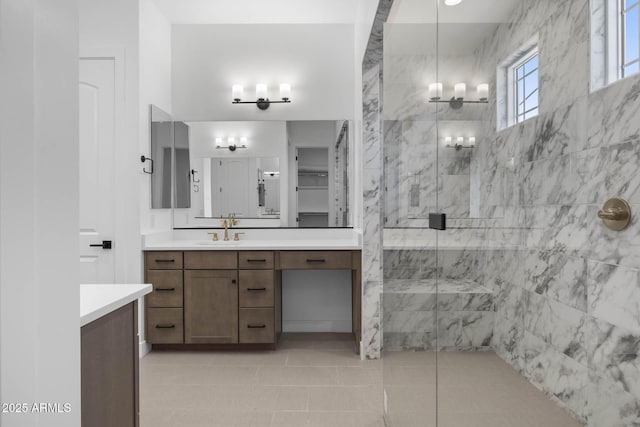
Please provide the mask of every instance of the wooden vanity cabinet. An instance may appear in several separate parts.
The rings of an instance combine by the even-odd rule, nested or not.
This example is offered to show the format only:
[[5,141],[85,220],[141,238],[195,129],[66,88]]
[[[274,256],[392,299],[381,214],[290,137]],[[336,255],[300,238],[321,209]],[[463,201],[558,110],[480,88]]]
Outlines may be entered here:
[[184,270],[185,287],[184,291],[185,307],[184,312],[185,318],[184,327],[186,344],[226,344],[238,342],[238,274],[236,270]]
[[357,349],[360,338],[360,310],[361,274],[360,251],[149,251],[145,253],[145,280],[153,285],[154,291],[146,297],[146,339],[151,344],[172,347],[183,345],[221,347],[251,345],[274,347],[282,331],[282,270],[293,269],[351,269],[352,273],[353,330]]
[[183,310],[184,306],[183,285],[183,252],[145,252],[145,282],[153,285],[153,291],[145,297],[145,332],[146,341],[151,344],[180,344],[184,343]]

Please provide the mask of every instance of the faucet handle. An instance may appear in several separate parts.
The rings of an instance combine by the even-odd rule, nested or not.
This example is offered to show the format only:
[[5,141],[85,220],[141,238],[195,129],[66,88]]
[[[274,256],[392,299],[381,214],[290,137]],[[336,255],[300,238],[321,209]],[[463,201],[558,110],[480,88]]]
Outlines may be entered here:
[[206,234],[212,235],[212,240],[214,241],[218,241],[218,233],[216,232],[209,232]]
[[234,239],[234,241],[238,241],[240,240],[239,235],[242,235],[246,233],[243,232],[235,232]]

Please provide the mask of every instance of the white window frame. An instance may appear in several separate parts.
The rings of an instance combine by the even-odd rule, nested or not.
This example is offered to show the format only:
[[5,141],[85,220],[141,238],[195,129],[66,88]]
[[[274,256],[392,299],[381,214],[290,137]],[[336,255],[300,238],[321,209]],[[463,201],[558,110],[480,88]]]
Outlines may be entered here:
[[[517,78],[517,70],[533,58],[537,56],[539,62],[539,52],[538,47],[536,44],[534,47],[519,57],[513,64],[509,66],[507,71],[508,87],[508,120],[510,125],[515,125],[523,122],[529,119],[524,119],[520,120],[518,112],[518,100],[517,96],[518,90],[517,85],[519,80]],[[539,100],[540,94],[539,90],[540,86],[539,72],[540,62],[536,70],[538,73],[538,103],[535,108],[538,110],[534,117],[539,114]]]
[[[613,83],[624,78],[640,73],[640,71],[629,74],[625,74],[625,65],[629,65],[640,61],[635,61],[625,64],[625,53],[626,37],[624,14],[626,7],[626,0],[593,0],[592,7],[592,25],[596,25],[592,31],[592,55],[596,60],[592,65],[594,71],[604,71],[604,80],[596,78],[592,80],[592,90],[596,90],[600,88]],[[597,40],[598,34],[594,31],[598,24],[605,26],[604,34],[599,37],[604,36],[604,41],[601,42]],[[598,67],[597,61],[599,55],[602,59],[602,54],[598,55],[598,47],[604,48],[604,70]],[[640,2],[639,1],[630,8],[637,7],[640,12]],[[595,14],[600,7],[604,11],[604,14]]]
[[[515,70],[521,65],[539,53],[538,48],[538,44],[539,36],[536,34],[528,40],[510,55],[505,58],[497,67],[496,83],[497,97],[497,129],[500,131],[519,123],[517,122],[517,108],[515,96],[516,88]],[[540,98],[540,86],[538,86],[538,100]],[[542,64],[538,62],[538,73]],[[540,74],[538,74],[538,85],[540,84]],[[538,116],[540,113],[540,106],[538,103]]]
[[[618,29],[619,49],[619,66],[620,78],[624,78],[636,74],[640,71],[637,71],[630,74],[625,74],[625,69],[629,66],[635,64],[640,64],[640,57],[630,62],[626,62],[625,52],[626,54],[626,20],[624,17],[626,11],[636,8],[640,15],[640,0],[638,0],[629,8],[626,7],[626,0],[618,0],[619,11],[618,12],[619,25]],[[639,24],[639,30],[638,39],[640,44],[640,21]]]

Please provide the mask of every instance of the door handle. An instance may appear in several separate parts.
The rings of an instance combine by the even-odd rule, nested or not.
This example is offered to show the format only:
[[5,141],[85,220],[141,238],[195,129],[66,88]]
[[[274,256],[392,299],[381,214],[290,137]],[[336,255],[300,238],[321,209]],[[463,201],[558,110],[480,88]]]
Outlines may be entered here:
[[101,244],[90,244],[89,247],[100,247],[103,249],[112,249],[112,241],[110,240],[103,240]]

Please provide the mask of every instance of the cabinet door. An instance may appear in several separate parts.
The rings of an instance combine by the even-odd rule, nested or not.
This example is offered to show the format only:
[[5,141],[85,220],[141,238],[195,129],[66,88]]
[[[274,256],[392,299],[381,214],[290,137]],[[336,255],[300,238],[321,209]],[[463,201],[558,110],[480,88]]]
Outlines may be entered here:
[[237,271],[225,270],[184,270],[184,289],[185,343],[238,343],[238,288]]

